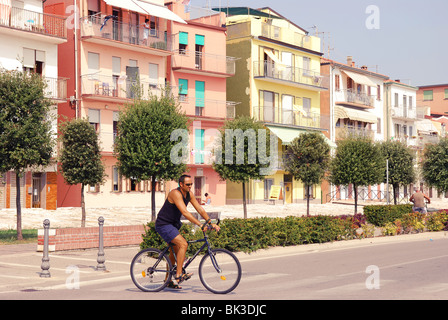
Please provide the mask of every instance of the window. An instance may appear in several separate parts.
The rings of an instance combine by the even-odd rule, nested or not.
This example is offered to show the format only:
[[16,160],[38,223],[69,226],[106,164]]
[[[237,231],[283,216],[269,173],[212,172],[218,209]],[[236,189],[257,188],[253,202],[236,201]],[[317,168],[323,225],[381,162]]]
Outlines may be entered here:
[[409,130],[409,136],[412,137],[414,136],[413,131],[413,126],[409,126],[408,132]]
[[399,95],[400,94],[396,93],[394,95],[394,107],[397,108],[399,107]]
[[380,134],[381,134],[381,118],[377,118],[377,133]]
[[113,89],[113,93],[112,95],[116,97],[118,96],[118,86],[119,86],[118,82],[120,77],[121,71],[121,58],[119,57],[112,57],[112,69]]
[[37,73],[41,75],[43,75],[45,59],[45,51],[35,50],[33,49],[23,48],[23,67],[24,71],[29,72]]
[[444,89],[444,99],[448,99],[448,89]]
[[303,73],[306,75],[310,69],[310,65],[311,59],[307,57],[303,57]]
[[94,74],[99,73],[100,69],[99,60],[99,54],[97,53],[92,52],[88,52],[88,73],[90,74]]
[[201,116],[203,115],[203,109],[205,105],[205,82],[201,81],[195,81],[195,99],[196,115]]
[[293,100],[294,100],[293,96],[289,95],[282,95],[282,123],[285,124],[294,124],[293,105]]
[[406,109],[407,107],[407,96],[405,95],[403,95],[403,108]]
[[122,177],[117,167],[113,166],[112,169],[112,191],[115,192],[121,192],[122,190]]
[[424,90],[423,93],[423,100],[426,101],[432,101],[433,99],[433,90]]
[[179,100],[181,101],[185,101],[187,100],[188,88],[188,80],[186,79],[178,79],[179,93],[178,91],[179,96]]
[[309,114],[311,111],[311,99],[309,98],[304,98],[306,97],[302,98],[303,102],[303,109],[307,114],[308,117],[312,116]]
[[186,32],[179,32],[179,54],[186,54],[188,42],[188,33]]
[[150,35],[153,36],[157,37],[158,35],[158,18],[154,16],[151,16],[150,19]]
[[201,70],[202,70],[203,53],[203,49],[205,44],[205,39],[203,35],[195,35],[195,68]]
[[113,138],[114,144],[118,131],[118,124],[119,116],[119,112],[114,111],[113,114]]
[[204,162],[204,153],[203,155],[204,147],[204,134],[205,130],[203,129],[195,129],[195,163],[198,164],[203,164]]
[[99,184],[95,184],[97,185],[88,185],[88,192],[93,193],[98,193],[100,191],[100,187]]
[[272,179],[265,179],[264,182],[264,199],[269,199],[271,186],[274,184],[274,180]]
[[340,75],[335,75],[335,90],[338,91],[340,90]]
[[88,109],[88,114],[89,122],[94,128],[96,132],[99,132],[100,118],[100,110],[96,109]]
[[381,86],[379,85],[377,85],[377,100],[381,100]]
[[155,64],[149,63],[149,84],[151,88],[157,88],[158,84],[158,64]]
[[413,107],[413,97],[411,96],[409,96],[409,109],[412,109]]

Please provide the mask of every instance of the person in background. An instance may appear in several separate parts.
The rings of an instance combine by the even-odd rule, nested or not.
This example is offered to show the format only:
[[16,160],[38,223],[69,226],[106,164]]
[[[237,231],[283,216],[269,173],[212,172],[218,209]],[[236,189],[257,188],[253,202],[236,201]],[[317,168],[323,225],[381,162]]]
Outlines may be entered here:
[[205,193],[205,199],[202,203],[202,205],[210,205],[211,203],[211,198],[209,194],[207,193]]
[[413,210],[414,212],[427,213],[426,205],[425,204],[425,200],[427,200],[428,205],[430,202],[430,198],[423,193],[419,188],[417,188],[414,194],[412,194],[409,200],[409,201],[413,203]]

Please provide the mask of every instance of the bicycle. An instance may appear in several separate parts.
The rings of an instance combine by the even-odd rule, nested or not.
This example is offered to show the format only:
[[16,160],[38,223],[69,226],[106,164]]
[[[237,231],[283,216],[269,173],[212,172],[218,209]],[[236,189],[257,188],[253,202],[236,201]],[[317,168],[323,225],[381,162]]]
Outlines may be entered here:
[[[198,271],[200,280],[203,286],[212,293],[219,294],[225,294],[234,290],[238,285],[241,279],[242,271],[240,263],[237,257],[231,252],[226,249],[218,248],[213,249],[204,230],[205,222],[201,229],[205,238],[188,241],[189,244],[201,242],[206,242],[184,264],[182,274],[186,274],[186,268],[191,264],[201,251],[206,248],[206,252],[199,264]],[[157,292],[163,290],[169,283],[176,274],[176,266],[173,266],[168,256],[169,250],[173,248],[174,244],[170,243],[162,250],[155,248],[147,248],[142,250],[133,258],[130,268],[131,277],[134,284],[141,290],[147,292]],[[172,251],[177,262],[177,258],[173,249]]]

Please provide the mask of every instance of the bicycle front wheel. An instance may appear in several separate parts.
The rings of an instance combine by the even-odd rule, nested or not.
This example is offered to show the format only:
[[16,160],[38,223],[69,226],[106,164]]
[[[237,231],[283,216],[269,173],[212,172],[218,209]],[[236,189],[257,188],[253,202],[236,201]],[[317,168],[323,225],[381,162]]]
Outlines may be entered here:
[[230,292],[236,288],[240,282],[242,271],[240,263],[236,256],[226,249],[212,249],[211,254],[207,253],[200,262],[198,270],[200,279],[205,288],[216,294],[225,294]]
[[160,250],[153,248],[149,248],[141,251],[133,258],[130,268],[130,272],[132,280],[139,289],[146,292],[156,292],[161,290],[166,287],[171,279],[171,272],[172,266],[171,262]]

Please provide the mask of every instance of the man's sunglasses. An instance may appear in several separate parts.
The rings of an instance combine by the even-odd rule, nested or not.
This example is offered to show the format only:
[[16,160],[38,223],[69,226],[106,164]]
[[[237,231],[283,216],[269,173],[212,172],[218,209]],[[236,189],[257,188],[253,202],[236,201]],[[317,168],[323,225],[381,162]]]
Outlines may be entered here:
[[193,184],[194,183],[191,183],[187,184],[184,185],[188,186],[192,186]]

